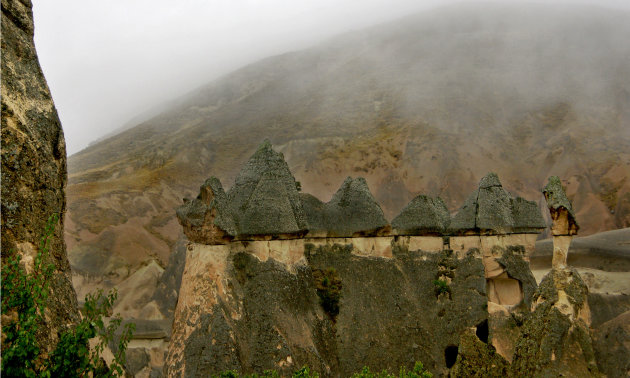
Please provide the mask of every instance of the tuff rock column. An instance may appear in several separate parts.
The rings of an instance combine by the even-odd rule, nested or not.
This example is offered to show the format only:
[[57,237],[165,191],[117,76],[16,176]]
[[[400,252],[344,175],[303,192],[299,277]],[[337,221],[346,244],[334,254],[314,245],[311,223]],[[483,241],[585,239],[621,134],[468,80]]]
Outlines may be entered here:
[[567,265],[567,259],[569,247],[573,236],[577,234],[579,227],[575,218],[572,207],[561,184],[560,179],[556,176],[552,176],[543,190],[544,195],[548,205],[552,220],[551,233],[552,231],[554,251],[553,249],[552,268],[565,268]]

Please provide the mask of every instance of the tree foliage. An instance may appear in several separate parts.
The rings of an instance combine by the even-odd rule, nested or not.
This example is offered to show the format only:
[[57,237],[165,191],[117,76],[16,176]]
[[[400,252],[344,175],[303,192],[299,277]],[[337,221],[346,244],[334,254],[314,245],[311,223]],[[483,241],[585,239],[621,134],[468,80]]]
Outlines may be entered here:
[[[117,352],[108,367],[100,356],[106,345],[113,340],[114,334],[121,324],[122,318],[118,315],[107,320],[117,296],[115,289],[105,296],[101,290],[86,296],[82,319],[75,325],[59,333],[59,341],[52,351],[46,356],[38,338],[38,332],[43,324],[50,293],[50,283],[56,266],[49,262],[50,241],[59,218],[57,214],[53,214],[49,219],[40,242],[39,248],[33,262],[33,268],[29,273],[22,265],[22,255],[15,253],[10,255],[2,265],[1,309],[2,317],[2,360],[1,373],[5,376],[36,377],[58,377],[93,376],[106,377],[123,376],[126,349],[135,327],[132,323],[126,325],[119,340]],[[90,349],[91,338],[98,342]]]

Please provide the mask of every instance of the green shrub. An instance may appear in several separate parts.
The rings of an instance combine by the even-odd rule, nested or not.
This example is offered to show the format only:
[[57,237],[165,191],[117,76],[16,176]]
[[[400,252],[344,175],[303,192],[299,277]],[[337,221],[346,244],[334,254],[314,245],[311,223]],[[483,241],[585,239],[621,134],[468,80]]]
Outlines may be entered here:
[[303,366],[302,368],[293,373],[292,378],[319,378],[319,374],[315,371],[311,372],[308,366]]
[[446,280],[438,279],[433,281],[433,283],[435,286],[435,292],[438,297],[441,293],[446,293],[450,294],[451,290]]
[[[50,291],[50,284],[55,268],[54,264],[48,263],[51,237],[59,216],[55,214],[49,218],[36,255],[32,272],[28,273],[20,266],[21,256],[18,254],[8,257],[2,267],[1,310],[3,317],[2,330],[3,334],[1,374],[7,376],[35,377],[96,376],[100,377],[123,376],[124,372],[125,352],[135,326],[131,324],[126,325],[119,342],[119,347],[110,366],[106,366],[100,355],[122,321],[120,316],[112,317],[107,325],[103,318],[109,315],[117,296],[116,291],[111,292],[105,297],[101,291],[86,296],[82,319],[78,324],[59,334],[59,341],[45,361],[37,338],[38,330],[43,321]],[[98,336],[99,342],[94,349],[90,349],[88,341]]]

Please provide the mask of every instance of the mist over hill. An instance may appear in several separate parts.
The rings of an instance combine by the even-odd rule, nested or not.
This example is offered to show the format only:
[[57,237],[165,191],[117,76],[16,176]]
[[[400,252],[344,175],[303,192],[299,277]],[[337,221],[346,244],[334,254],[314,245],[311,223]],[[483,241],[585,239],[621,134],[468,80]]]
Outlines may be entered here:
[[[196,194],[201,183],[212,174],[220,178],[225,187],[231,187],[238,169],[265,137],[284,155],[303,190],[327,202],[347,176],[363,176],[390,220],[417,194],[440,195],[453,213],[488,171],[496,172],[507,189],[528,199],[542,200],[540,189],[550,174],[562,177],[584,234],[630,226],[630,30],[630,13],[587,6],[566,6],[473,4],[446,7],[337,37],[309,49],[267,58],[192,91],[159,115],[117,135],[101,141],[70,157],[66,240],[79,292],[93,284],[111,286],[125,279],[135,281],[134,272],[154,258],[163,268],[181,233],[174,211],[184,197]],[[149,301],[150,295],[134,304],[140,308]]]

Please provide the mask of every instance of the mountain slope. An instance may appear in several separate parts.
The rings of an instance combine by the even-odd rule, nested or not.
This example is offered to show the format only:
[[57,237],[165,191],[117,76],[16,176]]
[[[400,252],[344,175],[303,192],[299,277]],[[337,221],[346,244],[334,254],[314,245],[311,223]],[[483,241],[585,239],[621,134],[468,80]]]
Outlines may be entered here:
[[303,189],[327,202],[347,176],[364,176],[390,221],[417,193],[441,196],[451,212],[456,211],[481,177],[490,171],[496,171],[507,189],[527,198],[542,199],[540,189],[549,175],[563,177],[584,234],[630,226],[630,75],[629,14],[592,7],[558,7],[479,4],[442,8],[332,39],[313,48],[264,59],[193,91],[161,115],[84,150],[69,158],[67,241],[71,262],[76,273],[93,277],[93,285],[115,285],[153,258],[163,265],[181,232],[173,211],[184,196],[192,196],[207,177],[215,174],[229,189],[239,168],[265,137],[283,154]]

